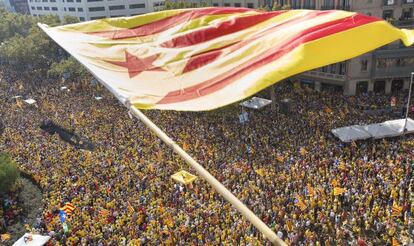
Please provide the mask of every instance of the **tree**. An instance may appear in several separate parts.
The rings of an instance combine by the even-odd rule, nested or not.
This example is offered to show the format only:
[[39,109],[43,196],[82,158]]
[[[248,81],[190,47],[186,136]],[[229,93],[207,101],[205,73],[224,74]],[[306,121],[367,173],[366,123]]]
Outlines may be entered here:
[[47,73],[47,76],[53,78],[59,79],[63,77],[66,79],[77,80],[89,76],[89,74],[85,68],[80,64],[72,57],[67,58],[69,59],[64,59],[59,62],[54,62],[51,66]]
[[16,180],[19,176],[19,171],[16,165],[10,158],[7,154],[1,153],[0,154],[0,195],[5,193],[10,190],[11,186],[12,187]]
[[63,20],[63,24],[71,24],[78,23],[80,21],[78,17],[73,16],[69,16],[68,15],[64,16]]

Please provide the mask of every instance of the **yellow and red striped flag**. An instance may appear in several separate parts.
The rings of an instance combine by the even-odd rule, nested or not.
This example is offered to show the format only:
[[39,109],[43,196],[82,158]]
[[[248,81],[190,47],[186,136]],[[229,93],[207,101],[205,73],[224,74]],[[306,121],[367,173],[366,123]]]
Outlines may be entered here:
[[295,205],[299,207],[301,211],[302,211],[306,210],[307,206],[304,202],[301,196],[297,194],[295,196]]
[[100,209],[99,211],[99,215],[105,218],[109,216],[111,212],[109,210],[105,209]]
[[401,245],[398,240],[394,237],[392,239],[392,246],[400,246]]
[[73,212],[75,208],[73,204],[69,202],[66,202],[64,206],[60,209],[63,211],[68,215],[71,215]]
[[346,190],[346,189],[338,187],[334,187],[334,194],[335,196],[343,194]]
[[392,217],[399,217],[402,215],[403,207],[401,206],[397,206],[399,205],[395,204],[392,207]]
[[315,191],[313,187],[309,184],[307,184],[308,196],[313,197],[315,195]]
[[349,59],[400,39],[408,46],[414,43],[414,31],[396,28],[382,19],[357,13],[333,10],[322,11],[308,10],[297,10],[266,12],[244,8],[211,8],[166,10],[137,16],[96,20],[51,28],[43,24],[38,24],[47,34],[85,66],[126,105],[133,105],[138,108],[150,109],[186,110],[193,111],[210,110],[236,102],[250,96],[267,87],[290,76],[319,67]]

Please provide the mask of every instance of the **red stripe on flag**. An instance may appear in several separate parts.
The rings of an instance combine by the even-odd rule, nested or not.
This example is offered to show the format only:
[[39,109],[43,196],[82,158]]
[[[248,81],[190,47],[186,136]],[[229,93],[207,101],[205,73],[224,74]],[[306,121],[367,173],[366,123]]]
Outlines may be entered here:
[[312,41],[337,33],[380,20],[380,19],[374,17],[355,14],[355,15],[315,26],[303,31],[290,39],[250,60],[239,66],[238,68],[220,75],[215,78],[211,79],[190,87],[183,89],[170,92],[156,104],[165,104],[181,102],[193,99],[213,93],[223,88],[236,80],[258,68],[278,59],[304,43]]
[[287,11],[278,11],[276,12],[263,13],[259,15],[248,16],[244,16],[219,23],[217,26],[205,28],[205,29],[195,31],[172,39],[168,41],[161,44],[162,47],[169,48],[177,48],[189,46],[197,44],[204,42],[229,34],[234,33],[259,24],[274,17],[286,12]]
[[153,22],[139,26],[131,28],[118,30],[109,31],[93,32],[88,32],[85,34],[95,35],[116,40],[117,39],[123,39],[127,38],[140,37],[144,36],[151,35],[164,31],[174,26],[183,22],[187,22],[194,19],[204,16],[209,15],[215,15],[237,13],[241,13],[253,10],[245,8],[204,8],[202,9],[197,9],[187,10],[184,12]]
[[313,12],[309,13],[297,18],[291,19],[287,21],[283,22],[261,32],[256,34],[252,37],[246,40],[236,43],[225,46],[215,50],[195,55],[189,59],[186,66],[182,72],[185,73],[194,70],[210,63],[217,59],[225,50],[227,47],[226,54],[228,54],[237,50],[249,43],[250,43],[257,39],[275,31],[280,28],[284,26],[293,25],[299,22],[303,21],[323,15],[329,14],[332,11],[324,11],[322,12]]

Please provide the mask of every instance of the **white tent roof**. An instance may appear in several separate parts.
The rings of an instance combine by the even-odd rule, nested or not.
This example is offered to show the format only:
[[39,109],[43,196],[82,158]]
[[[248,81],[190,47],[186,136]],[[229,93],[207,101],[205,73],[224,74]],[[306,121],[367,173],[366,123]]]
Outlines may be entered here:
[[241,106],[253,109],[259,109],[271,103],[272,101],[267,99],[256,97],[252,97],[252,98],[248,100],[241,103],[240,104]]
[[44,236],[33,234],[32,235],[32,241],[27,241],[25,242],[24,238],[29,236],[29,233],[25,233],[22,237],[13,244],[13,246],[42,246],[46,244],[50,239],[50,237],[48,236]]
[[[392,137],[403,135],[403,130],[405,122],[405,119],[394,120],[386,121],[382,123],[366,125],[364,126],[356,125],[345,127],[337,128],[330,131],[343,142],[349,142],[357,140],[361,140],[371,138],[379,139],[383,138]],[[414,133],[414,120],[408,118],[407,123],[406,130],[407,128],[406,134],[410,133]]]
[[[387,126],[399,132],[402,132],[404,127],[405,121],[405,119],[399,119],[397,120],[392,120],[384,122]],[[407,120],[406,130],[407,128],[407,133],[411,133],[414,132],[414,120],[413,120],[409,118]]]
[[371,137],[371,135],[365,131],[363,127],[358,125],[352,125],[354,126],[345,127],[334,129],[331,132],[343,142],[351,142],[351,141],[367,139]]
[[365,131],[367,131],[373,138],[378,139],[384,138],[398,136],[402,133],[392,128],[388,125],[383,123],[378,123],[380,124],[373,124],[365,126],[364,127]]

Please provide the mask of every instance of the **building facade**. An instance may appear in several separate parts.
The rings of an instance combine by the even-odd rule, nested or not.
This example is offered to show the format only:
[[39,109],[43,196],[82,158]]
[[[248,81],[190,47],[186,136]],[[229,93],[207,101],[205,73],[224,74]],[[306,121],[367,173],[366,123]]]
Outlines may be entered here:
[[81,21],[85,21],[99,19],[109,17],[132,16],[152,12],[158,8],[158,7],[163,5],[164,0],[25,0],[29,2],[30,14],[34,16],[49,15],[57,15],[61,20],[66,16],[71,16],[78,17]]
[[[352,95],[369,92],[383,93],[388,94],[402,90],[408,89],[409,85],[411,72],[414,72],[414,46],[406,47],[399,41],[380,48],[374,51],[344,62],[334,64],[303,73],[296,77],[299,81],[318,90],[331,89],[341,91],[346,95]],[[276,3],[282,5],[289,5],[293,8],[297,8],[318,9],[322,10],[329,9],[338,9],[354,11],[386,19],[392,24],[400,28],[414,28],[414,19],[413,14],[414,4],[414,0],[275,0]]]
[[15,12],[23,14],[30,14],[29,7],[27,0],[4,0],[4,3],[3,3],[6,9],[7,10],[11,12]]

